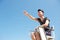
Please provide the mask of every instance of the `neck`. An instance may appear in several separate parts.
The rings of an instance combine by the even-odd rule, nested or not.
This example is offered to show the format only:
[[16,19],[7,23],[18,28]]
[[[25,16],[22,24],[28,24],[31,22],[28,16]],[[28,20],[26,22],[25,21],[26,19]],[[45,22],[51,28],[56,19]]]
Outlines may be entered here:
[[44,16],[39,17],[43,19],[44,19]]

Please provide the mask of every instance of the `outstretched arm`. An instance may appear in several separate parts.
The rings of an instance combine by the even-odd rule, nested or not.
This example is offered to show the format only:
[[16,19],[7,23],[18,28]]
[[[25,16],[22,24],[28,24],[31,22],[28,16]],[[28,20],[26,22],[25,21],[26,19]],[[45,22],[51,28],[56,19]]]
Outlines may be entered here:
[[36,20],[37,22],[37,18],[36,18],[29,14],[28,13],[27,11],[24,11],[24,14],[28,17],[33,20]]

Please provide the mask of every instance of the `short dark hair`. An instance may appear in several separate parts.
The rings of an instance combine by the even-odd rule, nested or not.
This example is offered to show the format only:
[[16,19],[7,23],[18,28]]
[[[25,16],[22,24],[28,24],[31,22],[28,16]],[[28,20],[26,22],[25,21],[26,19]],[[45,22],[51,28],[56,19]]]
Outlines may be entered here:
[[44,13],[44,11],[40,9],[38,9],[38,13],[40,11]]

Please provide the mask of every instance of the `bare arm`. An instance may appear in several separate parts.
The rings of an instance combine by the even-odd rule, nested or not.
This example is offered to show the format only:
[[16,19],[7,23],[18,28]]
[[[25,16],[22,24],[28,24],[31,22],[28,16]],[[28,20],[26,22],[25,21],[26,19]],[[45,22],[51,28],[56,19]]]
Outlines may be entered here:
[[42,25],[42,27],[47,27],[49,23],[49,22],[50,21],[46,20],[45,24]]
[[36,18],[29,14],[28,13],[27,11],[24,11],[24,14],[28,17],[33,20],[36,20],[37,22],[37,18]]

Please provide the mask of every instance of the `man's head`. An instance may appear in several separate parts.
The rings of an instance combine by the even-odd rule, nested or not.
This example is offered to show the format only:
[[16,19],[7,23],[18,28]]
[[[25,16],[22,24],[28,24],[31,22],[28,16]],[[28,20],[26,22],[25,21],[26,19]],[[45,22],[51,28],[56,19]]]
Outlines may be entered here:
[[38,9],[38,15],[39,17],[44,16],[44,11],[40,9]]

